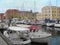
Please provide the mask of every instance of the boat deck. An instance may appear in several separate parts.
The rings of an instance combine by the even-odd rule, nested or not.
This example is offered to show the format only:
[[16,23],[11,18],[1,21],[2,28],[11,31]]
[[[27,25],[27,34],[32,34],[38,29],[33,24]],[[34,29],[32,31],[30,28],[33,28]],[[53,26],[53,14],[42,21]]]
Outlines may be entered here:
[[29,42],[27,42],[28,40],[29,39],[21,38],[22,35],[19,35],[15,33],[9,34],[9,37],[8,38],[13,44],[20,45],[27,43]]
[[[51,36],[51,34],[40,30],[37,32],[33,32],[35,33],[31,32],[30,35],[30,37],[34,38],[33,37],[36,38],[40,38],[45,37],[43,38]],[[34,36],[35,36],[36,37],[34,37]]]

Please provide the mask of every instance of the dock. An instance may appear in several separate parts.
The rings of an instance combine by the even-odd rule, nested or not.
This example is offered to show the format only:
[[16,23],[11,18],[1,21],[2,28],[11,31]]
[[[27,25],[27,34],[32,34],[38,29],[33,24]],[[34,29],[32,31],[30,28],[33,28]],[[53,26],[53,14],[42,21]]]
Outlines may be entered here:
[[0,45],[15,45],[7,38],[0,32]]

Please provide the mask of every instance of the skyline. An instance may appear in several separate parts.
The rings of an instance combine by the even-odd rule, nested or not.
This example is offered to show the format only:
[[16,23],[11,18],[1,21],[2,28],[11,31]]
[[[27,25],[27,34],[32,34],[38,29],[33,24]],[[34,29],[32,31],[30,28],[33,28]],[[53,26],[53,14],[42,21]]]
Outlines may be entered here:
[[[45,6],[50,6],[48,5],[55,6],[60,6],[60,0],[41,0],[43,1],[39,0],[15,0],[17,1],[13,0],[8,1],[10,0],[0,0],[0,13],[5,13],[6,10],[11,9],[16,9],[24,11],[28,11],[32,10],[34,12],[41,12],[41,8]],[[51,2],[50,3],[50,1],[51,1]],[[57,4],[56,5],[56,3],[57,3]]]

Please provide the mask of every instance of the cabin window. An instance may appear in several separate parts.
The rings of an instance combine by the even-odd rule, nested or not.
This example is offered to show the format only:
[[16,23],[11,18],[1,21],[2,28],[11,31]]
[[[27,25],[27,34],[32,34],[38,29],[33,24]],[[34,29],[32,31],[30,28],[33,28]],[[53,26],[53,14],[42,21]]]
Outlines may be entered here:
[[32,30],[29,31],[32,32]]
[[33,30],[33,32],[36,32],[36,30]]

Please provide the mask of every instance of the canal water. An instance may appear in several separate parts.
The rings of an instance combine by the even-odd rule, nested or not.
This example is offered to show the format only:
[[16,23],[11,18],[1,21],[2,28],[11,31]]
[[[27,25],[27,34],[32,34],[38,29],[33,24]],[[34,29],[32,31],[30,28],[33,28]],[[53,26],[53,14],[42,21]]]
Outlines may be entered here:
[[[52,38],[51,36],[49,44],[45,43],[42,43],[32,42],[31,45],[60,45],[60,28],[50,27],[45,27],[47,26],[41,28],[45,30],[43,31],[46,31],[52,34]],[[41,26],[40,25],[40,27],[41,27]]]
[[60,45],[60,28],[50,27],[46,27],[46,30],[50,31],[52,35],[52,37],[50,39],[49,45]]
[[31,45],[49,45],[47,43],[43,43],[31,42]]

